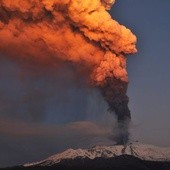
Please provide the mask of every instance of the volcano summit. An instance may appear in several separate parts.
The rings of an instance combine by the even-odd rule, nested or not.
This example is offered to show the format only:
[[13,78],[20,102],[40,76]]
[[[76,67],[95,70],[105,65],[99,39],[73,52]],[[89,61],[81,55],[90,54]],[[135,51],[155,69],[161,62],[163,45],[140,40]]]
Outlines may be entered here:
[[[32,163],[28,163],[22,166],[14,167],[9,169],[17,170],[21,169],[26,170],[44,170],[49,169],[54,170],[62,170],[67,169],[72,170],[76,170],[80,169],[85,170],[112,170],[110,169],[119,170],[137,170],[135,169],[144,170],[170,170],[170,148],[163,148],[155,146],[138,143],[134,143],[125,146],[121,145],[107,146],[96,146],[90,149],[69,149],[61,153],[52,156],[44,160],[38,162]],[[5,169],[8,170],[8,168]]]

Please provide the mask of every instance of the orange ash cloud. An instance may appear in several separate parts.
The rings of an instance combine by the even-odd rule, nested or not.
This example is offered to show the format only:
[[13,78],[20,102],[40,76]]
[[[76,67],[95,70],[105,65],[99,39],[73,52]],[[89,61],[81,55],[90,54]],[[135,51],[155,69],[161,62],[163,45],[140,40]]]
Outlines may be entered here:
[[98,84],[102,84],[106,77],[115,77],[123,81],[127,81],[126,64],[126,59],[123,54],[136,53],[136,38],[131,31],[112,19],[107,11],[114,4],[114,0],[37,0],[0,0],[0,51],[5,53],[14,58],[33,60],[36,60],[43,63],[56,63],[59,61],[69,61],[75,63],[82,63],[86,66],[92,68],[91,79]]

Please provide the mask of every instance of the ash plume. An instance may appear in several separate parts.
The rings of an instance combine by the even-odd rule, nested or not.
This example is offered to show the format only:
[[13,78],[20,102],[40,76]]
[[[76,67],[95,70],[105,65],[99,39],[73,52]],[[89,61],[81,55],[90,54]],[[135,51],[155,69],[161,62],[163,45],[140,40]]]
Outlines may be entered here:
[[38,63],[57,67],[62,62],[70,62],[78,68],[83,67],[89,74],[90,85],[99,88],[104,98],[108,104],[110,111],[116,114],[118,121],[118,125],[120,132],[117,137],[117,142],[122,144],[128,142],[128,123],[131,117],[128,107],[128,98],[126,94],[128,83],[128,79],[126,69],[126,58],[124,55],[137,52],[136,47],[136,36],[128,29],[112,19],[109,13],[107,12],[115,2],[115,0],[34,0],[0,0],[0,51],[11,58],[21,61],[35,61]]

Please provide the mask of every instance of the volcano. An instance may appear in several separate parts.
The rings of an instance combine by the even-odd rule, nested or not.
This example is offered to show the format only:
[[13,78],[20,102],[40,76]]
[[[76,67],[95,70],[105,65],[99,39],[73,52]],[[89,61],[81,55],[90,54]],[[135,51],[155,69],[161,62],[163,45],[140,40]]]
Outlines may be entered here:
[[2,168],[8,170],[9,169],[17,170],[21,169],[26,170],[44,170],[49,169],[54,170],[79,170],[77,169],[86,170],[138,170],[170,170],[170,148],[163,148],[155,146],[138,143],[131,143],[125,146],[121,145],[107,146],[95,146],[89,149],[69,149],[61,153],[59,153],[39,162],[32,163],[28,163],[24,165],[8,168]]

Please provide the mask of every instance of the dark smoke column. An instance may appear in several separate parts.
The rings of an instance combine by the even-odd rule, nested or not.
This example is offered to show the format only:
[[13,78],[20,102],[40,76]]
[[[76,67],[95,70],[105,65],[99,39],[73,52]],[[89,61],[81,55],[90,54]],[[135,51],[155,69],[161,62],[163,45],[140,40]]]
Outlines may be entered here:
[[104,59],[94,72],[94,78],[96,87],[100,89],[101,93],[108,105],[109,111],[114,114],[116,115],[117,121],[118,130],[114,138],[117,144],[123,144],[123,145],[127,143],[129,139],[129,123],[131,119],[130,111],[128,107],[129,98],[126,94],[127,92],[128,82],[128,78],[126,68],[126,58],[125,56],[121,54],[117,55],[113,53],[114,52],[107,50]]
[[128,103],[129,99],[126,93],[128,85],[128,83],[126,82],[124,82],[115,78],[107,78],[103,86],[99,87],[101,91],[102,95],[108,104],[109,106],[109,111],[112,113],[116,114],[117,119],[118,123],[118,131],[117,136],[114,137],[114,139],[117,143],[118,144],[125,144],[128,142],[129,138],[128,125],[131,118],[130,111],[128,107]]

